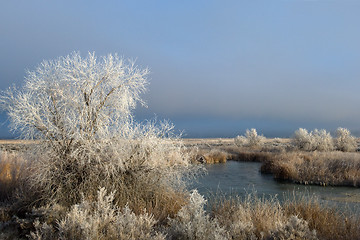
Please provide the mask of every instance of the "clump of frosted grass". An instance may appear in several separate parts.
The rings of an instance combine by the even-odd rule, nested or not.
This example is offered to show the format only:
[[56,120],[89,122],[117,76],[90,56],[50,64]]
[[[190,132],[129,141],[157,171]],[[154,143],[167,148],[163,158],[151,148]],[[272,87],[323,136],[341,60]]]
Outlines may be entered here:
[[225,230],[220,227],[216,219],[211,219],[204,209],[206,202],[203,196],[198,193],[197,190],[193,190],[190,195],[190,199],[188,203],[183,207],[179,211],[174,219],[170,219],[170,235],[172,239],[189,239],[210,240],[214,240],[227,239],[227,234]]
[[278,222],[277,225],[276,229],[272,230],[269,239],[277,240],[286,239],[292,239],[313,240],[317,240],[316,231],[314,230],[310,230],[307,222],[302,219],[298,218],[299,217],[293,215],[288,218],[287,222]]
[[101,239],[131,239],[135,240],[140,239],[154,239],[158,240],[165,239],[164,235],[158,232],[154,231],[154,226],[157,222],[152,215],[145,213],[137,215],[134,214],[127,205],[121,210],[114,204],[114,192],[107,195],[105,188],[101,188],[98,192],[97,201],[91,202],[84,200],[79,204],[74,205],[64,218],[58,222],[56,229],[46,223],[41,224],[38,220],[35,224],[35,232],[32,232],[30,236],[33,239],[94,239],[92,240]]

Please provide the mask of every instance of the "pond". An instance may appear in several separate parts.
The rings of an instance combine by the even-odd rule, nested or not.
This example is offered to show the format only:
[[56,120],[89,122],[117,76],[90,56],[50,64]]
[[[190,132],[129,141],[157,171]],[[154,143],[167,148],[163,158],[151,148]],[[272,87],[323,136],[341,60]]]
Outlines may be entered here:
[[260,173],[261,163],[255,162],[246,162],[228,161],[227,163],[219,164],[206,165],[207,174],[199,177],[194,183],[190,185],[190,190],[195,188],[206,197],[216,196],[217,192],[221,195],[237,195],[244,196],[248,193],[253,193],[255,192],[260,196],[268,197],[276,195],[279,200],[282,200],[284,196],[295,193],[304,196],[316,196],[322,204],[327,204],[345,208],[350,207],[350,209],[358,211],[360,210],[360,188],[323,186],[306,185],[302,185],[285,182],[281,182],[275,181],[271,175],[265,175]]

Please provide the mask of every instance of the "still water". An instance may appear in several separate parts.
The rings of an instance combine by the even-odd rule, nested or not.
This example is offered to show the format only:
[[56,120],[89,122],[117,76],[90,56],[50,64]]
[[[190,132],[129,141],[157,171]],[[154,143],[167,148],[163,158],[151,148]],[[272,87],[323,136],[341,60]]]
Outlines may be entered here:
[[199,177],[190,187],[190,189],[196,188],[202,194],[207,197],[213,196],[217,193],[224,195],[234,194],[242,196],[255,192],[260,196],[268,197],[276,195],[279,200],[282,200],[284,196],[292,195],[293,193],[308,196],[314,196],[318,198],[322,204],[326,204],[343,207],[348,207],[356,211],[360,211],[360,188],[342,187],[298,185],[286,182],[281,182],[275,181],[271,175],[264,175],[259,172],[262,163],[252,162],[246,162],[228,161],[227,163],[221,164],[212,164],[206,165],[207,174]]

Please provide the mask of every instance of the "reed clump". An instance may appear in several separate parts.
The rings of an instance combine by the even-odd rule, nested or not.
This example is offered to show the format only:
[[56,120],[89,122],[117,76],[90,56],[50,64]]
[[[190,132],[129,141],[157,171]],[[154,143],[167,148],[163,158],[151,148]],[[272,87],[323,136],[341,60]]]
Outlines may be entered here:
[[287,198],[281,202],[275,198],[267,199],[263,197],[258,197],[252,193],[242,198],[237,196],[227,197],[221,197],[211,202],[213,218],[217,220],[222,227],[227,230],[231,239],[330,239],[360,239],[360,220],[355,213],[347,212],[345,213],[331,207],[321,205],[317,199],[306,196],[292,196]]
[[29,163],[19,154],[15,152],[11,152],[4,150],[0,152],[0,201],[8,201],[13,198],[15,193],[17,189],[21,188],[29,174]]
[[236,150],[229,153],[231,153],[229,159],[230,160],[238,161],[253,162],[263,162],[267,160],[273,156],[273,153],[267,152],[261,152],[242,150]]
[[228,152],[225,151],[220,149],[213,149],[209,150],[201,149],[194,153],[195,154],[195,158],[197,161],[197,162],[209,164],[226,163],[228,158],[230,157]]
[[277,154],[263,163],[261,170],[262,173],[269,173],[273,174],[275,179],[293,181],[298,183],[307,184],[343,186],[349,186],[360,187],[360,154],[356,153],[342,152],[287,152],[289,153]]
[[334,208],[322,205],[317,199],[305,196],[293,196],[289,200],[285,201],[283,205],[284,211],[286,215],[295,215],[307,221],[310,228],[316,230],[319,239],[342,239],[347,240],[356,239],[360,239],[360,219],[358,213],[353,212],[349,209],[344,212]]

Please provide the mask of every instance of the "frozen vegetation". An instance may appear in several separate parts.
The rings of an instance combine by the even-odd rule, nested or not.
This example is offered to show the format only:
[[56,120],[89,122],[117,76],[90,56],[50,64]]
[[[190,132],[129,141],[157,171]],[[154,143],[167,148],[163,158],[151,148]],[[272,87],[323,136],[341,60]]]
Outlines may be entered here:
[[157,124],[153,122],[139,124],[133,121],[132,112],[137,103],[144,104],[140,96],[146,89],[149,70],[140,68],[132,60],[126,60],[115,55],[109,55],[98,59],[91,53],[84,59],[77,52],[73,54],[50,61],[44,61],[33,71],[28,72],[22,89],[11,88],[1,96],[1,105],[9,115],[12,130],[18,132],[25,139],[33,139],[37,141],[22,156],[26,169],[16,179],[19,183],[8,183],[18,186],[18,190],[12,190],[14,196],[4,192],[2,198],[6,200],[10,198],[16,208],[24,212],[47,205],[59,205],[74,212],[80,210],[75,206],[82,201],[90,201],[97,198],[99,188],[103,188],[112,193],[113,200],[120,209],[128,208],[138,215],[144,211],[161,221],[170,216],[174,216],[185,202],[184,179],[194,173],[199,166],[191,165],[187,154],[180,140],[172,134],[172,125],[165,122]]
[[346,152],[352,152],[356,151],[357,147],[356,139],[352,136],[349,130],[344,128],[338,128],[336,131],[336,136],[335,140],[325,129],[319,130],[315,129],[314,131],[309,132],[305,129],[301,128],[295,132],[293,139],[294,144],[299,150],[310,151],[329,151],[336,150]]
[[258,135],[257,130],[253,128],[249,130],[248,128],[246,131],[245,136],[237,136],[235,139],[235,144],[240,147],[242,146],[255,147],[260,147],[264,144],[264,140],[267,139],[262,135]]
[[[197,174],[203,167],[198,162],[216,163],[242,159],[261,161],[268,164],[266,169],[276,175],[280,165],[296,176],[296,171],[311,172],[287,160],[275,161],[289,151],[327,151],[336,149],[342,151],[356,151],[356,142],[348,130],[339,128],[335,140],[325,130],[308,132],[299,128],[290,144],[278,139],[270,147],[266,138],[258,134],[255,129],[247,130],[245,136],[238,137],[227,147],[212,148],[209,143],[204,147],[190,147],[173,134],[172,125],[166,122],[139,124],[133,120],[132,112],[137,104],[144,104],[140,95],[146,91],[148,70],[139,67],[132,61],[121,58],[116,55],[109,55],[98,59],[91,52],[83,59],[77,52],[51,61],[44,61],[33,71],[28,72],[22,89],[11,88],[0,96],[0,104],[9,115],[12,130],[21,134],[24,139],[34,140],[18,151],[3,150],[0,155],[0,239],[186,239],[360,239],[359,219],[351,215],[345,217],[337,210],[321,206],[316,200],[290,200],[280,203],[277,199],[267,200],[251,194],[242,199],[237,197],[206,200],[197,190],[188,191],[186,187],[187,180]],[[358,167],[357,157],[349,155],[349,170]],[[301,156],[297,163],[316,163]],[[335,156],[331,169],[341,166]],[[354,171],[352,180],[357,181],[358,172]],[[324,171],[326,176],[332,173]],[[317,152],[312,157],[317,158]]]

